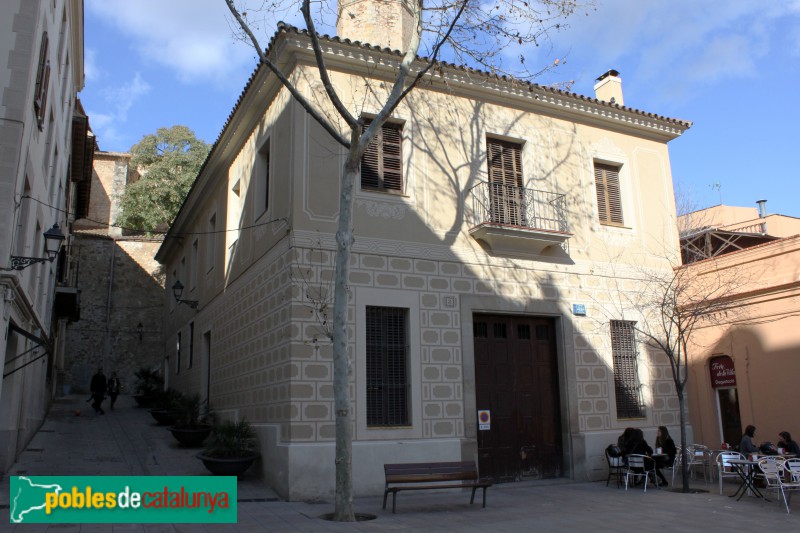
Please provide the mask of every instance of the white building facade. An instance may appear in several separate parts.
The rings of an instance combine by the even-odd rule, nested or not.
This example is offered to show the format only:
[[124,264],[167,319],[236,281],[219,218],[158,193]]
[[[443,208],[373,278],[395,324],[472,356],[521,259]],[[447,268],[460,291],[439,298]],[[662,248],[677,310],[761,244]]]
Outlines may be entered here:
[[[72,190],[85,174],[86,149],[90,141],[87,118],[79,108],[77,93],[83,88],[83,0],[11,0],[0,3],[0,237],[0,358],[3,362],[3,373],[0,385],[0,469],[6,470],[42,423],[55,387],[54,371],[59,353],[58,332],[63,325],[54,310],[58,285],[65,285],[68,278],[62,251],[53,261],[31,263],[27,258],[46,258],[44,233],[58,225],[58,231],[67,235],[69,222],[67,215]],[[70,305],[77,303],[77,294],[67,289]]]

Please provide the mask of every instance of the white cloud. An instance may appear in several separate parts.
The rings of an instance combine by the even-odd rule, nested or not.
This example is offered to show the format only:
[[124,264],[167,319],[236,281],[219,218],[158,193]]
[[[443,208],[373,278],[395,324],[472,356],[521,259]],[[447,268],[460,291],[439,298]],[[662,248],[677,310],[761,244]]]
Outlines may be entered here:
[[580,16],[569,19],[570,29],[553,36],[557,50],[571,50],[570,59],[584,67],[591,63],[597,71],[585,74],[598,75],[606,68],[618,68],[623,63],[629,71],[621,73],[643,83],[658,84],[668,78],[676,95],[691,86],[714,84],[757,75],[761,69],[774,68],[765,58],[780,47],[792,46],[788,41],[794,34],[796,46],[800,42],[797,28],[800,23],[800,0],[789,2],[765,2],[761,0],[681,0],[659,1],[625,0],[597,0],[597,10],[586,17]]
[[125,124],[130,110],[140,98],[150,92],[151,86],[143,79],[139,73],[135,73],[132,79],[127,83],[121,85],[104,87],[102,93],[103,108],[107,112],[100,112],[92,110],[88,110],[91,126],[101,144],[117,145],[124,141],[119,128]]
[[222,0],[86,0],[87,10],[118,28],[124,38],[130,40],[132,48],[145,60],[165,66],[174,70],[177,77],[184,82],[209,81],[223,82],[238,68],[248,64],[254,65],[254,54],[249,47],[235,41],[228,20],[227,8]]

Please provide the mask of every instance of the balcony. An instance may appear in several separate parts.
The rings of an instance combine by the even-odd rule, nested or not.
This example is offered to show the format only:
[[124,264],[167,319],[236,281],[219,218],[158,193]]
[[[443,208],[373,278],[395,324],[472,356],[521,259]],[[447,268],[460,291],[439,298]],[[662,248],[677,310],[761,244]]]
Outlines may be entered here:
[[564,195],[514,186],[501,183],[480,182],[470,190],[472,209],[469,233],[477,240],[482,242],[498,255],[537,255],[552,246],[562,247],[572,235],[569,231],[566,214],[566,200]]

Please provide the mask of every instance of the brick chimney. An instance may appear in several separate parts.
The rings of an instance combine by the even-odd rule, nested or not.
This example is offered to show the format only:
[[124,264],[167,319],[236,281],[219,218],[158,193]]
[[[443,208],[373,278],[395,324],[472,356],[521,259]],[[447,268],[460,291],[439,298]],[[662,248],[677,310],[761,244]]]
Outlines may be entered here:
[[405,52],[414,30],[413,4],[416,0],[339,0],[338,7],[337,32],[339,37]]
[[622,88],[622,82],[618,71],[611,69],[597,78],[594,87],[597,99],[603,101],[616,104],[623,106],[624,104]]

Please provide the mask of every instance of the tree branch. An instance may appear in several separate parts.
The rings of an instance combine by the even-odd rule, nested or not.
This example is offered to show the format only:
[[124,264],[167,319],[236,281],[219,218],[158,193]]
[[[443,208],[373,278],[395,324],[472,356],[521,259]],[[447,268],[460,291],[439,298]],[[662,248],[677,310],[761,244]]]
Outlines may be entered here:
[[310,0],[303,0],[301,10],[306,23],[317,65],[324,88],[330,100],[338,112],[351,128],[358,128],[358,121],[349,111],[341,101],[332,84],[326,67],[318,37],[313,20],[310,13]]
[[342,135],[340,131],[312,106],[310,102],[296,89],[292,83],[281,71],[267,56],[264,50],[260,45],[258,40],[234,5],[232,0],[225,0],[232,14],[251,41],[258,55],[261,62],[269,68],[303,108],[313,118],[340,144],[346,148],[350,149],[350,142]]

